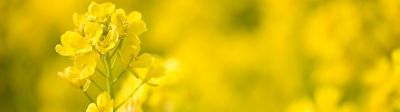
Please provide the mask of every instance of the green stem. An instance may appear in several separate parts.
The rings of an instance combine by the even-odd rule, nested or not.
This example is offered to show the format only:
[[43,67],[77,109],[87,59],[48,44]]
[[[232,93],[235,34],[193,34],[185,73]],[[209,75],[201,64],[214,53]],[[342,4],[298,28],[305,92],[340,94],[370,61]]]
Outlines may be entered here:
[[128,70],[124,70],[124,71],[120,73],[116,79],[114,79],[112,84],[115,84],[127,71]]
[[109,82],[110,77],[111,77],[109,68],[107,59],[107,55],[103,55],[102,57],[103,59],[102,60],[104,67],[105,65],[106,75],[106,79],[107,79],[106,83],[107,91],[110,92],[111,92],[111,88]]
[[90,80],[92,83],[93,81],[93,83],[99,90],[104,91],[99,85],[100,84],[97,84],[94,80]]
[[112,52],[111,57],[113,57],[118,50],[122,45],[123,39],[121,39],[121,40],[118,44],[115,50]]
[[106,73],[103,73],[100,69],[96,68],[97,73],[98,71],[104,78],[108,77],[104,74]]
[[85,95],[92,103],[95,102],[86,91],[83,91]]

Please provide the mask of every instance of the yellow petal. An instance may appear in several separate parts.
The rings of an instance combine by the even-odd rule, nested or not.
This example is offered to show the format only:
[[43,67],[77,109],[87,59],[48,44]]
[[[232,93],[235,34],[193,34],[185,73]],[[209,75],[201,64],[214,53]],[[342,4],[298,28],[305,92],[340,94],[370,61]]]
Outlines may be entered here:
[[97,44],[96,47],[102,54],[104,54],[108,51],[114,48],[115,47],[118,40],[118,34],[116,30],[110,30],[108,33],[106,38],[102,41]]
[[107,35],[107,36],[105,40],[107,46],[107,50],[109,50],[115,47],[116,42],[117,44],[118,38],[118,34],[116,30],[110,30]]
[[105,17],[105,16],[109,15],[114,11],[115,7],[115,5],[111,3],[107,3],[99,4],[95,2],[93,2],[89,5],[88,9],[89,17],[89,19],[93,19],[99,21],[104,21]]
[[134,22],[128,25],[128,27],[127,31],[128,35],[139,35],[144,32],[147,31],[146,25],[144,21],[141,20],[141,21]]
[[89,40],[93,46],[94,45],[99,41],[99,40],[103,32],[103,30],[100,24],[92,22],[87,22],[89,23],[85,24],[84,30],[85,36],[85,38]]
[[140,12],[134,11],[130,13],[127,18],[128,27],[127,30],[128,35],[139,35],[144,32],[147,31],[146,25],[144,21],[142,19],[141,21],[141,16]]
[[63,45],[59,44],[57,44],[55,48],[56,52],[63,56],[73,56],[75,53],[73,49],[69,47],[64,47]]
[[85,79],[89,77],[94,74],[96,66],[96,61],[98,57],[96,53],[94,52],[90,52],[88,53],[75,56],[74,63],[75,66],[80,72],[79,78],[81,79]]
[[113,13],[115,9],[115,5],[113,3],[109,2],[101,4],[101,8],[102,7],[104,12],[103,12],[105,15],[109,15]]
[[125,11],[122,9],[118,9],[115,11],[116,12],[112,14],[111,19],[111,23],[115,25],[116,26],[116,30],[117,30],[119,34],[123,34],[124,33],[123,29],[124,31],[124,24],[126,17]]
[[145,68],[149,67],[153,64],[154,60],[152,55],[148,53],[143,53],[143,54],[139,56],[135,62],[134,61],[133,67],[138,68]]
[[89,17],[92,18],[96,19],[96,17],[97,19],[99,15],[100,16],[102,12],[102,9],[100,5],[93,1],[92,1],[88,8]]
[[103,112],[112,112],[113,110],[113,102],[111,98],[111,97],[108,92],[102,92],[97,98],[97,105],[100,111],[101,110]]
[[91,45],[89,45],[87,41],[83,39],[81,35],[79,33],[70,31],[68,31],[62,35],[61,38],[61,44],[56,45],[56,53],[57,51],[60,55],[67,56],[72,56],[78,53],[85,53],[91,51],[92,49]]
[[90,103],[92,104],[89,104],[88,109],[87,107],[86,112],[100,112],[95,103]]
[[132,11],[131,14],[130,12],[127,18],[127,21],[130,23],[134,22],[139,21],[142,19],[142,16],[140,12],[136,11]]
[[82,15],[80,15],[76,13],[74,13],[73,18],[74,24],[76,28],[81,33],[83,33],[83,27],[86,22],[88,22],[87,19],[86,14]]

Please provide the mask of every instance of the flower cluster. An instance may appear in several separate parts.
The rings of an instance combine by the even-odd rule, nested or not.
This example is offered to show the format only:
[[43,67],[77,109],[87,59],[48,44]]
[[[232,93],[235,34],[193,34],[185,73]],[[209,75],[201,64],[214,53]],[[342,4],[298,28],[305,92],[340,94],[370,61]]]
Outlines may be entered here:
[[[83,14],[74,14],[73,18],[75,30],[65,32],[61,37],[61,44],[56,45],[55,49],[58,54],[69,57],[74,61],[73,65],[66,67],[64,71],[59,73],[59,75],[67,80],[73,85],[81,89],[89,98],[93,102],[87,107],[87,112],[112,112],[119,108],[126,100],[122,102],[113,102],[114,97],[114,91],[113,84],[121,79],[122,75],[127,74],[132,74],[141,81],[137,88],[145,84],[155,85],[150,83],[150,79],[159,77],[164,74],[165,69],[162,63],[158,61],[149,53],[140,53],[140,40],[138,36],[144,32],[147,31],[145,22],[142,20],[141,13],[136,11],[131,12],[127,15],[123,9],[115,9],[115,5],[111,3],[107,3],[99,4],[93,1],[88,8],[88,12]],[[98,96],[96,105],[94,102],[86,92],[93,82],[102,91]],[[100,75],[106,79],[105,86],[108,88],[103,90],[99,84],[91,77],[96,74]],[[135,71],[139,68],[145,71],[144,75],[139,75]]]

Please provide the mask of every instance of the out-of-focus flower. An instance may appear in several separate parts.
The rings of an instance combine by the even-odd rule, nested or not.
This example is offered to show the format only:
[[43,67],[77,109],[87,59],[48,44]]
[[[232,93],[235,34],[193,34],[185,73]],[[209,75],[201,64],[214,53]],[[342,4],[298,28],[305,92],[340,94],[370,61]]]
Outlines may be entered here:
[[74,67],[70,66],[66,68],[65,68],[64,72],[59,72],[58,75],[67,80],[74,86],[79,88],[83,87],[83,86],[86,82],[88,80],[81,80],[80,78],[80,74],[79,70],[78,70]]

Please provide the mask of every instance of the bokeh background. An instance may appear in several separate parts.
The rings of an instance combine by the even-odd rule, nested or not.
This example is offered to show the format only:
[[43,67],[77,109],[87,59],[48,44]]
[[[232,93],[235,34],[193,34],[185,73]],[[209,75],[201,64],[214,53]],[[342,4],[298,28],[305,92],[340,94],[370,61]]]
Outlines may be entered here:
[[[157,54],[165,60],[168,72],[160,82],[160,86],[153,88],[153,92],[144,104],[144,111],[179,112],[340,112],[400,112],[400,55],[394,51],[400,47],[400,1],[396,0],[115,0],[111,0],[118,8],[122,8],[129,12],[135,10],[141,11],[149,31],[141,35],[143,51]],[[57,54],[54,49],[55,45],[60,42],[60,37],[65,31],[73,29],[72,13],[85,13],[91,0],[0,0],[0,112],[75,112],[84,111],[89,102],[82,93],[56,74],[72,62],[68,59]],[[106,0],[97,0],[101,3]]]

